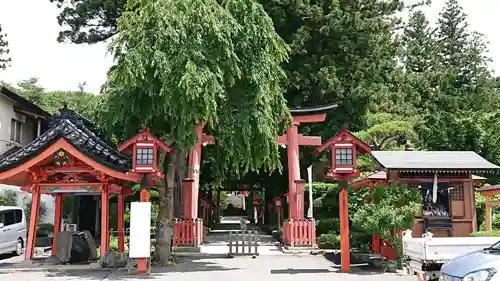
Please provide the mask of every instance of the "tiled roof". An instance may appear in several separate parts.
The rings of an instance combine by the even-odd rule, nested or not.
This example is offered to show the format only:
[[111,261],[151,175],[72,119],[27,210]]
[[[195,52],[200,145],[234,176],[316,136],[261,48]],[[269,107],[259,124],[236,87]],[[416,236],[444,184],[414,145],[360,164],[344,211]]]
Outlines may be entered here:
[[372,154],[376,161],[384,168],[391,170],[456,170],[479,171],[484,171],[488,170],[497,172],[500,168],[499,166],[491,163],[472,151],[372,151]]
[[60,116],[53,117],[50,123],[50,128],[42,135],[24,147],[16,151],[10,153],[6,153],[0,156],[0,173],[20,165],[29,160],[35,157],[49,147],[58,140],[63,138],[80,151],[97,162],[112,169],[123,172],[130,170],[131,166],[131,159],[112,148],[92,132],[85,124],[89,122],[71,110],[65,108],[61,110]]

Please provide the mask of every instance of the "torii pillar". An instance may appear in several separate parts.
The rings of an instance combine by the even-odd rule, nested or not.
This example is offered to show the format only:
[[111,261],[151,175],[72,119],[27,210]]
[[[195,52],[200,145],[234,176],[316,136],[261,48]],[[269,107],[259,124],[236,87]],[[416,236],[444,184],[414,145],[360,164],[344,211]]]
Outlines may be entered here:
[[322,141],[320,136],[305,136],[299,133],[299,126],[303,123],[310,123],[323,122],[326,118],[326,113],[314,114],[309,115],[293,116],[293,124],[284,135],[278,137],[278,142],[287,146],[288,169],[289,189],[289,219],[298,220],[304,220],[304,192],[303,185],[296,185],[295,181],[301,180],[300,175],[299,146],[321,146]]
[[187,178],[184,182],[184,219],[196,219],[198,216],[198,209],[199,187],[201,163],[201,155],[202,147],[214,143],[213,136],[206,135],[203,131],[204,124],[198,123],[195,127],[196,132],[197,136],[197,141],[190,151],[188,155],[188,169]]

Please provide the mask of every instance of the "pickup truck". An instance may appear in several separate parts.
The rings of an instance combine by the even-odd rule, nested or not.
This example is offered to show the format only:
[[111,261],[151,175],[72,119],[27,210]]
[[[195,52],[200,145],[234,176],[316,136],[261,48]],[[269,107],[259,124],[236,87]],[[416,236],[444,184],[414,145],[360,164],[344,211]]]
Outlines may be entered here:
[[425,233],[421,238],[411,238],[411,231],[407,231],[403,236],[403,256],[405,260],[407,270],[410,275],[417,275],[417,278],[422,281],[426,280],[429,281],[438,280],[439,278],[441,267],[450,260],[463,255],[489,247],[500,240],[498,237],[433,237],[433,234],[429,232]]

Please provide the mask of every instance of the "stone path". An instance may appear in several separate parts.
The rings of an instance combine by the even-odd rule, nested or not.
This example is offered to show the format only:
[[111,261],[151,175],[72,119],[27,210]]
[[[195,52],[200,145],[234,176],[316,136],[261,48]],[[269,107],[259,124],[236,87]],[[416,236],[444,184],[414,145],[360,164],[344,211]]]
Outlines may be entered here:
[[155,269],[150,277],[142,276],[128,275],[124,269],[106,271],[95,268],[87,268],[80,266],[72,266],[72,269],[67,268],[11,270],[4,268],[0,268],[0,278],[4,281],[40,281],[51,280],[56,281],[61,280],[121,280],[125,281],[141,279],[175,281],[197,281],[202,280],[215,281],[252,281],[259,280],[266,281],[276,279],[283,281],[307,280],[312,281],[363,281],[367,280],[402,281],[415,281],[414,277],[403,275],[371,272],[353,268],[354,273],[348,274],[339,273],[337,267],[321,256],[305,256],[283,255],[281,256],[260,256],[254,259],[249,257],[225,258],[203,258],[199,257],[181,258],[177,265],[164,269]]
[[[235,216],[230,217],[222,217],[219,225],[204,238],[204,244],[200,248],[200,253],[211,254],[215,254],[220,255],[229,253],[229,246],[226,245],[229,243],[229,230],[240,230],[240,221],[243,217]],[[259,232],[259,246],[258,250],[260,255],[283,255],[278,246],[280,244],[274,240],[272,236]],[[247,218],[243,218],[247,223],[251,223]],[[250,225],[250,228],[254,228],[258,231],[257,227]]]

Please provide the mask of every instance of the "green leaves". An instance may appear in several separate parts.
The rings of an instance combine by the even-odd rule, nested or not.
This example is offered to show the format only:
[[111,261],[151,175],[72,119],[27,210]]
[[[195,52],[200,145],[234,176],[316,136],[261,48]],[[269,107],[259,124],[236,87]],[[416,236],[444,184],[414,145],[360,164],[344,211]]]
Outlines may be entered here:
[[194,126],[198,122],[207,122],[207,129],[215,137],[216,143],[215,155],[217,166],[214,172],[221,177],[226,170],[238,174],[262,168],[269,170],[279,167],[279,155],[275,138],[284,132],[289,113],[283,96],[282,85],[285,75],[280,66],[287,58],[288,47],[276,33],[272,23],[260,4],[250,0],[239,1],[193,0],[129,0],[125,11],[118,21],[118,36],[111,46],[118,62],[110,72],[105,88],[103,104],[106,108],[101,115],[103,123],[117,135],[128,135],[142,127],[147,127],[156,135],[171,142],[173,146],[188,150],[195,142]]
[[386,188],[375,188],[375,203],[364,204],[359,206],[352,218],[353,225],[358,229],[363,229],[367,233],[373,235],[378,235],[387,240],[393,237],[397,231],[412,228],[415,216],[419,209],[421,200],[421,195],[418,189],[409,188],[404,185],[390,185]]
[[9,50],[7,38],[5,33],[3,33],[1,25],[0,26],[0,70],[5,69],[9,66],[10,66],[11,59],[9,55],[10,50]]

